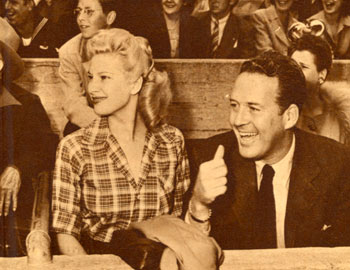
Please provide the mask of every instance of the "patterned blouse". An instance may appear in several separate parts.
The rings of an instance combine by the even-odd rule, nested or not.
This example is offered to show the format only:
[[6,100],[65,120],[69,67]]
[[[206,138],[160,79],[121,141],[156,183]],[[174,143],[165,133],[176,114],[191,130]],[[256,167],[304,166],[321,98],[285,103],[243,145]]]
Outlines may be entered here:
[[79,239],[81,231],[86,232],[92,239],[109,243],[115,230],[126,229],[130,223],[144,220],[164,214],[181,215],[182,210],[183,196],[190,184],[189,173],[189,166],[182,133],[174,127],[164,124],[156,132],[147,131],[141,164],[140,178],[138,182],[132,177],[126,157],[117,140],[110,132],[107,117],[97,118],[90,126],[79,130],[64,138],[58,147],[54,174],[53,189],[53,227],[56,233],[70,234]]

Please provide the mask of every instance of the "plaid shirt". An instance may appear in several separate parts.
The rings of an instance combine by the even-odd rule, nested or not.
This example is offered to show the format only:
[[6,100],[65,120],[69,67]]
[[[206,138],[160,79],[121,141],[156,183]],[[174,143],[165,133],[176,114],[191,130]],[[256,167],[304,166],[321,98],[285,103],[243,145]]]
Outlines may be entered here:
[[115,230],[126,229],[130,223],[144,220],[164,214],[181,215],[183,196],[189,186],[189,169],[187,156],[184,146],[184,139],[182,133],[174,127],[165,124],[156,132],[148,132],[146,136],[139,179],[137,183],[130,173],[130,169],[124,153],[114,136],[110,133],[107,118],[103,117],[94,121],[91,125],[76,132],[64,138],[58,147],[54,174],[53,189],[53,227],[55,232],[74,235],[78,240],[82,230],[95,240],[106,242],[110,241]]

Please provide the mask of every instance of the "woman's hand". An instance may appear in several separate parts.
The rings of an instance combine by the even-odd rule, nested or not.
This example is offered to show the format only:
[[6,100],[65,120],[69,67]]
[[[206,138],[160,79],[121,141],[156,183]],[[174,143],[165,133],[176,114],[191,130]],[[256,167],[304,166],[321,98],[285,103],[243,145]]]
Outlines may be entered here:
[[20,173],[18,169],[12,166],[8,166],[3,172],[1,175],[0,180],[0,216],[4,213],[5,216],[7,216],[9,212],[10,205],[12,199],[13,207],[13,211],[16,211],[17,207],[18,197],[18,193],[20,189],[21,183]]

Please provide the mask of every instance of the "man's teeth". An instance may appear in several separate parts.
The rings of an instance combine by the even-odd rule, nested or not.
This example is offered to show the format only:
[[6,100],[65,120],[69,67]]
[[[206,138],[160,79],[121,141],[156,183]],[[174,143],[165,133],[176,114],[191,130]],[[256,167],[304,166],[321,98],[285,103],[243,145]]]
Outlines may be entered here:
[[241,131],[240,136],[243,138],[248,138],[253,137],[257,135],[257,133],[242,133]]

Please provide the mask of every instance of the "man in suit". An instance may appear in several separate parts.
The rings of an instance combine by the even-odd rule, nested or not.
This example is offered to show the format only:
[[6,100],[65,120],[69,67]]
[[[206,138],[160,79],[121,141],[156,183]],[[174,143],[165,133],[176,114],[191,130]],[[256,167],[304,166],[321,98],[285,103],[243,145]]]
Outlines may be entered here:
[[63,43],[69,39],[71,27],[64,27],[64,21],[58,21],[54,22],[50,19],[41,16],[38,11],[38,7],[35,6],[33,0],[6,0],[4,5],[6,18],[13,28],[15,29],[21,40],[17,53],[22,57],[49,58],[54,57],[58,57],[58,49]]
[[269,50],[255,59],[244,62],[234,85],[230,98],[231,109],[230,120],[232,131],[212,137],[204,141],[203,147],[196,148],[192,154],[195,158],[192,174],[197,176],[186,219],[190,222],[211,234],[223,249],[245,249],[350,245],[350,207],[349,154],[343,145],[327,138],[303,132],[295,128],[306,93],[305,78],[297,63],[288,57]]
[[203,14],[195,24],[193,43],[193,49],[196,58],[237,58],[239,59],[251,57],[255,55],[252,30],[253,30],[249,20],[242,18],[232,14],[232,7],[238,2],[235,0],[209,0],[209,5],[210,11]]

